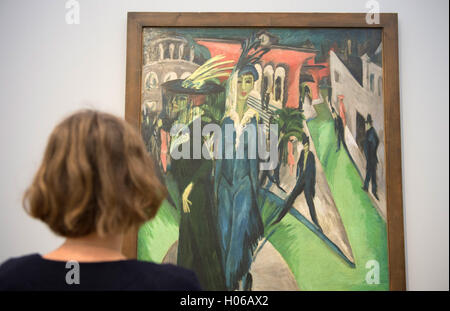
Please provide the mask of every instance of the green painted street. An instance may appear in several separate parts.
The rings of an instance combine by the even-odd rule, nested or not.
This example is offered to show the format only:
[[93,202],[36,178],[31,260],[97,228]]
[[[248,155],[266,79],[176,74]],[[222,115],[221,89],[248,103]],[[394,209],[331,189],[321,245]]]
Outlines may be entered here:
[[[344,149],[336,152],[337,147],[333,121],[326,104],[320,104],[315,106],[318,116],[307,123],[319,158],[322,164],[337,207],[349,239],[355,260],[355,268],[351,267],[314,233],[289,213],[276,227],[266,227],[266,235],[276,229],[269,240],[282,256],[290,268],[301,290],[389,290],[388,273],[387,242],[386,225],[373,206],[368,196],[361,188],[361,179]],[[141,227],[138,240],[138,259],[160,262],[170,247],[178,238],[178,222],[179,216],[173,207],[165,201],[157,217]],[[374,261],[379,262],[380,284],[366,284],[366,274],[374,267],[365,265]],[[267,220],[277,207],[273,201],[266,200],[263,209],[263,219]]]

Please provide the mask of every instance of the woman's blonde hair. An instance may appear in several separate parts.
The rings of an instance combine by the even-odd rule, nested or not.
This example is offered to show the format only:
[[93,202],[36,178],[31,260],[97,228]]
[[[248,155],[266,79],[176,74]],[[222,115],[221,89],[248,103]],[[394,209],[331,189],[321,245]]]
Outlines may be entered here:
[[135,129],[124,121],[112,115],[92,110],[83,110],[70,116],[57,125],[51,134],[45,151],[43,160],[30,186],[24,194],[23,206],[30,215],[45,222],[56,234],[67,237],[81,237],[95,232],[100,235],[123,233],[132,228],[136,228],[154,216],[166,195],[166,190],[155,174],[152,160],[147,152],[141,137]]

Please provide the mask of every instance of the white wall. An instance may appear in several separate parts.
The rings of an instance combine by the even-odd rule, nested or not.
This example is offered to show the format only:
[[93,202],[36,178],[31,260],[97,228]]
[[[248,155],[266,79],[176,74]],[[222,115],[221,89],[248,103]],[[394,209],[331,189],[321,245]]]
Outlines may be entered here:
[[[385,150],[383,97],[378,95],[377,89],[378,77],[382,76],[382,68],[375,64],[371,63],[363,63],[363,77],[367,77],[366,73],[375,74],[374,91],[370,90],[368,79],[363,78],[363,86],[358,82],[346,66],[332,50],[330,53],[330,77],[332,89],[332,100],[335,110],[339,113],[340,104],[337,96],[344,95],[343,101],[345,108],[345,115],[346,125],[345,132],[349,131],[351,137],[346,137],[346,142],[348,149],[360,172],[365,175],[366,166],[367,162],[363,153],[356,144],[357,134],[357,113],[360,113],[365,119],[370,113],[373,119],[373,126],[379,138],[379,146],[377,150],[378,163],[376,172],[378,200],[372,197],[372,202],[385,221],[387,216],[386,197]],[[338,76],[338,81],[336,81],[336,73]],[[370,190],[368,195],[372,196]]]
[[[208,11],[325,12],[366,12],[365,1],[339,0],[292,1],[287,0],[167,1],[135,0],[79,0],[81,8],[81,21],[79,25],[66,25],[65,20],[65,0],[0,0],[0,163],[1,167],[0,188],[0,260],[30,252],[46,252],[57,247],[62,240],[53,236],[44,226],[26,216],[21,207],[21,196],[39,164],[48,135],[57,121],[80,107],[93,107],[124,116],[126,49],[126,11]],[[449,290],[449,230],[448,167],[449,57],[448,0],[380,0],[381,12],[399,12],[400,68],[405,229],[407,260],[407,282],[409,290]]]

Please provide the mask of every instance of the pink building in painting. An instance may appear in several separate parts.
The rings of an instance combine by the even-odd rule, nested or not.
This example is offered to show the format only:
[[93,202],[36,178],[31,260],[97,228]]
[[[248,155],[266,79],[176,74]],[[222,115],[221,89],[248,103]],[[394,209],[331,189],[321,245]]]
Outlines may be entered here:
[[[297,108],[299,103],[300,89],[300,78],[302,70],[302,66],[312,63],[317,51],[313,49],[305,48],[299,48],[277,45],[272,45],[270,51],[262,57],[262,62],[255,67],[260,75],[260,79],[255,84],[255,89],[260,95],[265,92],[270,93],[270,106],[274,109],[278,109],[284,107]],[[237,41],[213,39],[198,39],[197,43],[208,48],[212,57],[219,55],[225,55],[228,60],[237,60],[241,53],[241,44]],[[314,98],[318,98],[319,91],[318,84],[322,75],[326,75],[326,71],[314,71],[315,81],[310,83],[310,87],[313,92]]]

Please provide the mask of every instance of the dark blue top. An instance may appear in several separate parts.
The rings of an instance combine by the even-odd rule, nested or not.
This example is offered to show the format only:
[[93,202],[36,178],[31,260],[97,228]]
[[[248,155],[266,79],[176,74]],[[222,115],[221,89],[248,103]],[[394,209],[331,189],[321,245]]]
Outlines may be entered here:
[[69,279],[73,279],[73,266],[66,267],[66,261],[56,261],[44,259],[38,254],[33,254],[20,257],[12,258],[0,265],[0,291],[23,291],[31,291],[92,290],[176,290],[180,291],[201,290],[200,285],[193,271],[169,264],[158,264],[135,260],[123,260],[119,261],[79,263],[79,284],[66,284],[66,275],[69,271]]

